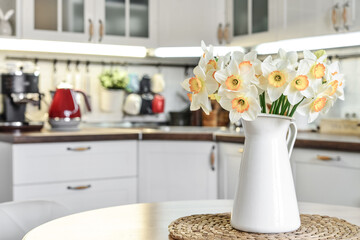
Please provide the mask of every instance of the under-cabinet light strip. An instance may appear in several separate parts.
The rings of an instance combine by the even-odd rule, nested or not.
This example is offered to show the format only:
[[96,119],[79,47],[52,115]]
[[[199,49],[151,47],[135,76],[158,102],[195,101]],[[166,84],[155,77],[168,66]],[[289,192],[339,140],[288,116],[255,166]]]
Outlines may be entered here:
[[[154,51],[154,56],[157,57],[165,58],[180,57],[200,57],[203,53],[203,51],[201,47],[159,47],[161,48],[156,48]],[[245,49],[242,47],[214,47],[214,55],[217,56],[222,56],[228,53],[228,52],[237,51],[245,52]]]
[[259,45],[254,48],[260,55],[266,54],[273,54],[278,52],[278,49],[282,48],[287,51],[298,51],[309,50],[326,49],[357,46],[360,46],[360,32],[354,32],[352,33],[348,33],[329,35],[320,36],[285,40],[273,42],[265,43]]
[[146,47],[140,46],[134,46],[114,45],[106,44],[84,43],[68,42],[52,41],[36,40],[22,39],[4,38],[0,38],[0,50],[13,51],[37,52],[58,53],[88,55],[112,56],[125,57],[135,57],[142,58],[146,57],[147,51]]

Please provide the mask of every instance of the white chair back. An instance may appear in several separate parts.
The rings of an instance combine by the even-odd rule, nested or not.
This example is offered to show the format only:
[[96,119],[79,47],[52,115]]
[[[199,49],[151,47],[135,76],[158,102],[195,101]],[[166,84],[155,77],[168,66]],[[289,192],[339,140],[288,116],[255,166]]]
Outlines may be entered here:
[[63,216],[70,214],[70,211],[65,207],[55,202],[49,201],[36,200],[32,201],[12,202],[0,203],[0,240],[21,240],[27,232],[36,227],[44,223]]

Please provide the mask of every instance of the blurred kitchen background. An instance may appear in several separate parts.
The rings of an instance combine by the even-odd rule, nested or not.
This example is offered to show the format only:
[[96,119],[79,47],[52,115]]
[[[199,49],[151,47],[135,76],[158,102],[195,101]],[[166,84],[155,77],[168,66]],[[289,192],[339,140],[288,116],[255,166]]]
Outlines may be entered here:
[[[190,77],[200,54],[200,41],[219,47],[218,51],[222,53],[233,50],[248,51],[252,49],[258,50],[259,54],[274,54],[280,46],[289,51],[297,50],[310,49],[327,48],[331,60],[339,60],[342,72],[346,75],[345,101],[337,101],[336,104],[324,118],[347,118],[358,119],[360,115],[359,96],[360,84],[358,80],[360,59],[359,54],[360,6],[355,0],[320,0],[316,1],[276,0],[257,0],[211,1],[201,0],[193,1],[159,0],[155,1],[139,0],[104,0],[100,1],[84,0],[1,0],[0,7],[3,12],[0,23],[0,61],[2,73],[20,70],[25,66],[39,73],[39,92],[45,94],[41,109],[28,103],[26,117],[31,121],[47,121],[48,108],[51,101],[51,93],[59,83],[64,81],[85,92],[89,97],[92,107],[91,113],[82,107],[82,122],[99,123],[115,123],[121,126],[131,126],[131,124],[172,125],[204,125],[208,126],[227,125],[226,114],[220,111],[201,121],[201,113],[188,114],[189,103],[185,92],[179,85],[185,78]],[[141,95],[140,85],[143,78],[158,87],[156,94],[160,95],[165,107],[155,112],[137,109],[127,112],[120,108],[107,110],[101,108],[102,89],[99,76],[106,71],[116,72],[126,75],[132,85],[124,97],[123,103],[131,92]],[[297,116],[300,129],[315,128],[319,125],[320,119],[310,126],[306,124],[306,120]],[[115,49],[108,51],[114,45],[140,46],[139,49],[126,51]],[[139,98],[129,98],[130,106],[139,106]],[[41,40],[34,43],[30,40]],[[80,42],[87,46],[79,46]],[[79,105],[84,105],[81,99]],[[59,44],[53,40],[60,40]]]

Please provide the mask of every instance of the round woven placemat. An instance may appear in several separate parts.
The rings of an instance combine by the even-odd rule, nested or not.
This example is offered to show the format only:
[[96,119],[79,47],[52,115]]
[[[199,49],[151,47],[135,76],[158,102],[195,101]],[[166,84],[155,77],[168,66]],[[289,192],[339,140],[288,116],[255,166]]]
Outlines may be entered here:
[[205,214],[188,216],[180,218],[171,223],[168,228],[170,233],[169,239],[182,240],[208,240],[217,239],[226,240],[230,239],[253,240],[283,240],[304,239],[319,240],[326,239],[328,240],[333,239],[360,240],[360,227],[349,223],[344,220],[332,217],[316,215],[301,214],[301,227],[295,231],[286,233],[270,234],[261,234],[238,231],[231,227],[230,222],[230,213],[222,213],[220,214]]

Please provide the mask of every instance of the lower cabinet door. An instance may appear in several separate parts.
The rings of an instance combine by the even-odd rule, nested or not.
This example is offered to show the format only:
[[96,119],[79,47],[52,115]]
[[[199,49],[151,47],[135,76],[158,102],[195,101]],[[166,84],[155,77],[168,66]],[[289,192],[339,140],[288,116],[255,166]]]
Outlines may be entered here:
[[13,198],[14,201],[31,200],[37,199],[38,200],[50,200],[55,201],[69,208],[73,213],[100,208],[135,203],[137,202],[137,182],[136,178],[125,178],[123,179],[97,180],[79,181],[47,184],[27,185],[19,185],[14,187]]

